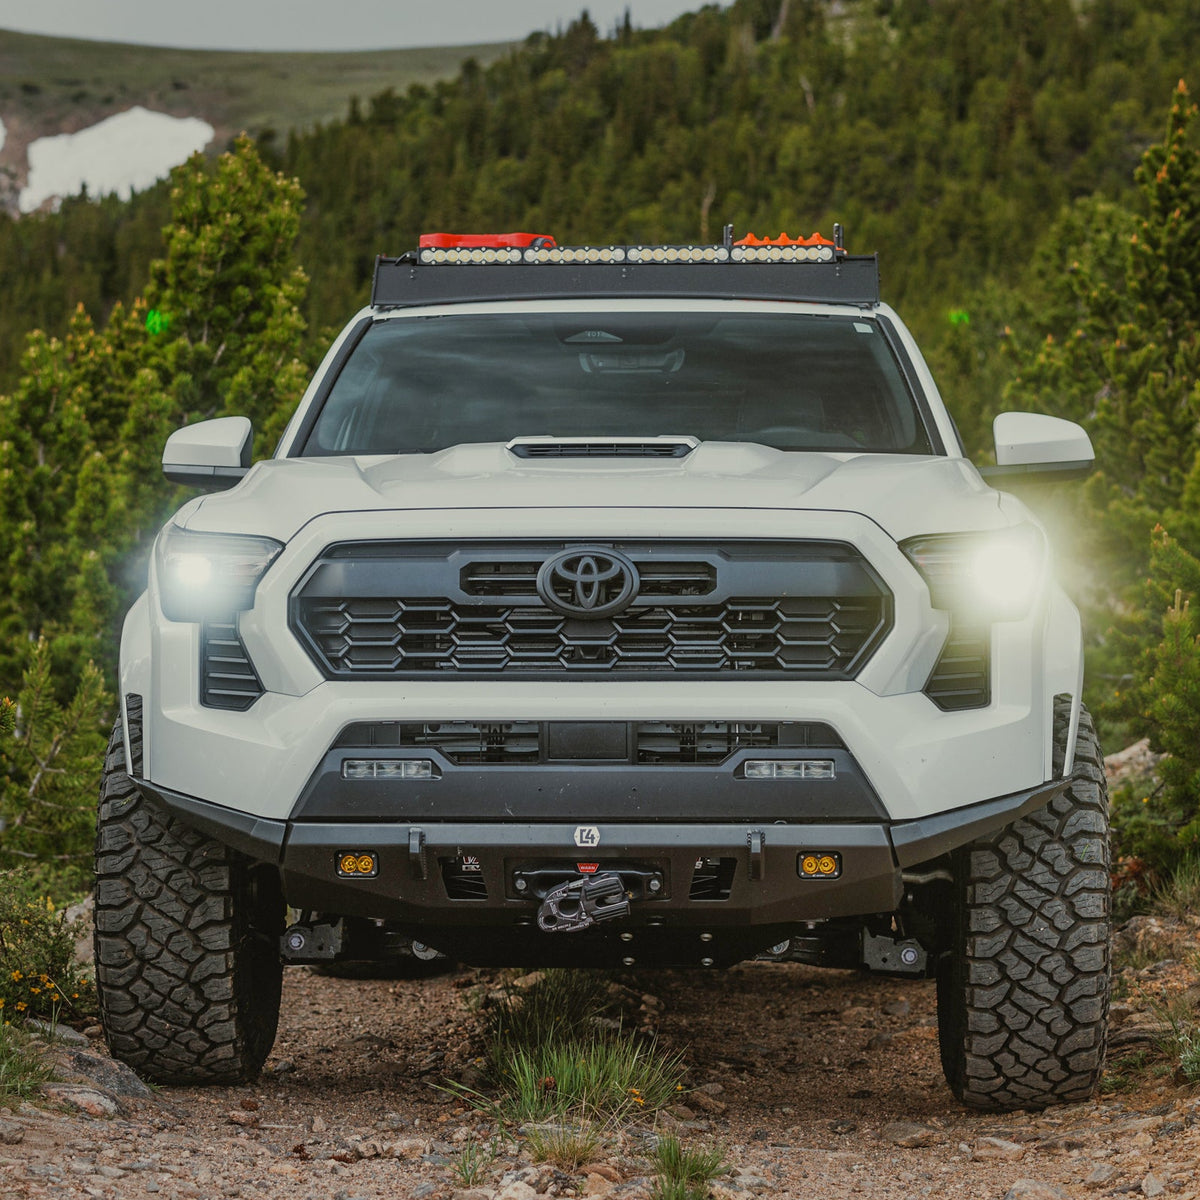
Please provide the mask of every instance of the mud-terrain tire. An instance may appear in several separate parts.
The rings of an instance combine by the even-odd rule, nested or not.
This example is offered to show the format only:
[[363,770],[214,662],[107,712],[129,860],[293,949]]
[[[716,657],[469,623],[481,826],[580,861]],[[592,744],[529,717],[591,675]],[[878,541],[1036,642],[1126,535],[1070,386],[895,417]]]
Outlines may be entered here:
[[256,1077],[273,1044],[279,1015],[282,970],[278,950],[285,910],[276,874],[186,826],[138,792],[126,769],[122,723],[119,717],[110,738],[101,786],[96,845],[95,936],[96,981],[102,1023],[111,1053],[150,1081],[171,1084],[233,1084]]
[[[955,944],[939,963],[937,994],[941,1059],[945,1076],[955,1096],[967,1106],[988,1109],[1034,1108],[1088,1099],[1100,1078],[1105,1052],[1110,989],[1110,891],[1107,792],[1102,757],[1090,714],[1081,713],[1071,788],[1051,804],[962,849],[953,856]],[[1066,741],[1065,719],[1055,731],[1060,746]]]

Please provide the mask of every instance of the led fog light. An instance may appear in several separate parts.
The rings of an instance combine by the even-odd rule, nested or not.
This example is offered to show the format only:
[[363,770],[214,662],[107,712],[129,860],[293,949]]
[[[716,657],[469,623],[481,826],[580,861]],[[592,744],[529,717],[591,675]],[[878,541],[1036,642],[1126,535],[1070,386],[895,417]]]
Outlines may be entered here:
[[830,780],[836,778],[834,761],[826,759],[807,759],[799,760],[770,759],[766,760],[748,760],[744,766],[744,774],[746,779],[787,779]]
[[816,851],[801,854],[798,859],[798,873],[802,878],[819,879],[828,879],[840,877],[841,872],[841,859],[839,853],[827,851]]
[[336,865],[336,873],[339,877],[348,878],[372,878],[378,876],[378,857],[373,853],[361,851],[349,850],[338,853]]
[[348,759],[343,761],[342,778],[349,780],[428,780],[437,778],[433,762],[425,759]]

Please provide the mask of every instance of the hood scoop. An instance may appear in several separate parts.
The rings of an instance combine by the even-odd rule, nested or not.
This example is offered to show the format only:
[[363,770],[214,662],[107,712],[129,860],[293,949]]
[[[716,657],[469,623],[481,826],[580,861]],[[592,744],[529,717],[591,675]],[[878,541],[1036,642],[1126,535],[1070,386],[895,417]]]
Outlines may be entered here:
[[685,457],[699,445],[699,440],[691,436],[662,435],[647,438],[629,437],[586,437],[568,438],[545,436],[517,437],[507,444],[507,450],[515,456],[524,459],[600,458],[647,458],[656,459]]

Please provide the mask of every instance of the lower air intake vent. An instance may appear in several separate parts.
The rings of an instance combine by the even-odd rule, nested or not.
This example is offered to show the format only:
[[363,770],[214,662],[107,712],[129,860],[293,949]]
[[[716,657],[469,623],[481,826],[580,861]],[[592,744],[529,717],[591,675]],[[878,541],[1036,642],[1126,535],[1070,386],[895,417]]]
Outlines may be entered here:
[[924,690],[931,700],[946,712],[986,707],[990,702],[990,626],[960,627],[953,623],[950,632],[937,664]]
[[720,901],[729,899],[736,866],[736,859],[731,857],[704,857],[697,860],[694,869],[688,898],[693,901]]
[[469,855],[457,858],[444,858],[439,860],[443,879],[448,898],[452,900],[487,900],[488,890],[478,859]]
[[234,623],[208,622],[201,629],[201,703],[207,707],[244,711],[251,707],[264,690]]
[[479,722],[457,721],[418,723],[356,723],[346,727],[334,744],[336,748],[359,749],[373,748],[436,751],[455,764],[548,764],[577,759],[665,766],[722,764],[741,750],[845,750],[844,743],[831,727],[822,723],[784,722],[675,722],[597,723]]

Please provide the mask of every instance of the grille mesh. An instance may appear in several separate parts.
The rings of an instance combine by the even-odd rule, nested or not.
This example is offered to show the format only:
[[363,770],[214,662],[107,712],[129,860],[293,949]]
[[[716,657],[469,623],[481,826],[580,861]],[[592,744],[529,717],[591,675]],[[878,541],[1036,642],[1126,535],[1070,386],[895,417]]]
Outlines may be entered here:
[[640,671],[772,671],[846,678],[862,649],[880,627],[883,617],[882,599],[790,598],[735,598],[722,605],[639,608],[608,620],[584,621],[561,617],[544,608],[456,604],[448,600],[417,599],[302,601],[300,618],[329,672],[336,676],[369,676],[408,672],[470,671],[500,672],[512,669],[543,672],[606,673]]
[[614,551],[636,566],[637,588],[630,607],[611,616],[563,615],[543,599],[538,577],[547,562],[571,547],[560,543],[512,543],[457,546],[417,543],[348,543],[330,547],[314,564],[292,598],[292,626],[327,677],[346,679],[511,674],[576,676],[751,673],[814,679],[851,679],[891,625],[891,596],[859,554],[848,545],[821,542],[653,543],[616,544]]

